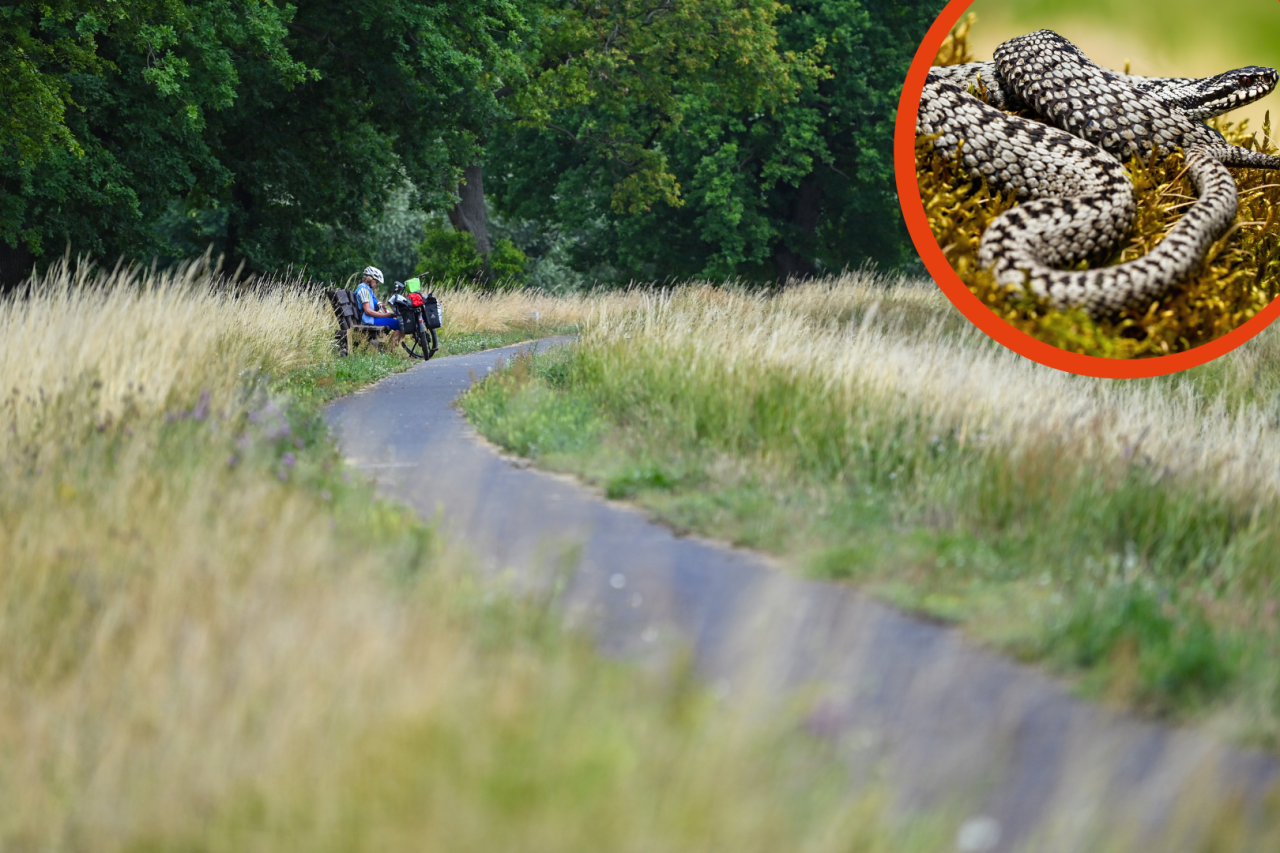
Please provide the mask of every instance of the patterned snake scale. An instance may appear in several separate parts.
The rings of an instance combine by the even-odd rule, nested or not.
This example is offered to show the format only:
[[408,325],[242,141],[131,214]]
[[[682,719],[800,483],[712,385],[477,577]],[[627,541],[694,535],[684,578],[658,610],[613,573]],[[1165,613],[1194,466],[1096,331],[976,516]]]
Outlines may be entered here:
[[[984,179],[995,189],[1015,192],[1020,203],[994,220],[980,239],[979,261],[1004,286],[1022,286],[1059,308],[1081,306],[1096,317],[1156,299],[1194,273],[1211,243],[1228,228],[1237,211],[1237,188],[1226,166],[1280,169],[1280,159],[1229,144],[1202,121],[1263,97],[1277,85],[1276,70],[1251,66],[1204,79],[1142,77],[1107,71],[1091,61],[1068,40],[1046,29],[1001,43],[991,61],[930,69],[920,106],[916,133],[934,137],[934,149],[951,159],[959,146],[969,176]],[[1150,254],[1131,262],[1082,271],[1064,271],[1081,261],[1106,262],[1131,230],[1136,212],[1134,187],[1120,160],[1181,148],[1199,198]],[[1047,124],[1004,113],[998,108],[1034,110]],[[990,106],[968,92],[984,85]]]

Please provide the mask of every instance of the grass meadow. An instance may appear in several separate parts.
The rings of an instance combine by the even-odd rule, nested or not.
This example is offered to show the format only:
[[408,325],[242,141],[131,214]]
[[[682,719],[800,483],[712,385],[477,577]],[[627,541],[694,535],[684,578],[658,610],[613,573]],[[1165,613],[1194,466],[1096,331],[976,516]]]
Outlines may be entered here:
[[1242,744],[1280,748],[1280,458],[1280,334],[1274,328],[1222,359],[1179,375],[1142,381],[1100,380],[1060,373],[1007,352],[967,324],[933,285],[858,273],[767,293],[695,285],[648,294],[639,310],[601,307],[588,318],[578,345],[520,361],[471,391],[463,406],[482,432],[503,446],[595,484],[610,497],[634,500],[682,530],[695,531],[780,555],[798,572],[857,583],[891,602],[956,623],[988,645],[1047,666],[1073,682],[1084,695],[1164,719],[1199,722]]
[[[877,792],[851,795],[841,774],[794,725],[740,719],[679,672],[654,673],[599,659],[582,639],[560,630],[553,601],[516,600],[474,580],[466,557],[406,511],[376,499],[368,485],[344,470],[318,415],[321,401],[408,365],[393,352],[334,360],[329,349],[334,324],[322,297],[294,282],[232,287],[191,266],[175,273],[53,273],[0,302],[0,793],[0,849],[11,851],[549,851],[600,850],[887,851],[948,849],[955,825],[892,826]],[[638,294],[552,302],[530,294],[446,296],[446,352],[586,322],[593,311],[619,317],[644,316]]]

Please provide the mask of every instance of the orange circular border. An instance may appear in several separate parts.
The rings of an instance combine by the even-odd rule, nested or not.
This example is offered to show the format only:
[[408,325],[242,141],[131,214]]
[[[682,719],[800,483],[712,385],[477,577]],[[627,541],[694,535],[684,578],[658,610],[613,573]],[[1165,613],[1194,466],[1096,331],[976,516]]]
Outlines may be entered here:
[[928,71],[943,41],[974,0],[951,0],[934,22],[916,52],[901,93],[896,120],[894,145],[895,175],[901,209],[910,234],[923,263],[951,302],[975,325],[1000,344],[1031,360],[1066,372],[1104,378],[1148,378],[1191,368],[1231,351],[1264,330],[1280,313],[1280,298],[1272,301],[1258,314],[1222,337],[1184,352],[1144,359],[1111,359],[1068,352],[1041,341],[1009,325],[988,308],[965,285],[950,266],[930,230],[917,182],[915,164],[915,131],[919,103]]

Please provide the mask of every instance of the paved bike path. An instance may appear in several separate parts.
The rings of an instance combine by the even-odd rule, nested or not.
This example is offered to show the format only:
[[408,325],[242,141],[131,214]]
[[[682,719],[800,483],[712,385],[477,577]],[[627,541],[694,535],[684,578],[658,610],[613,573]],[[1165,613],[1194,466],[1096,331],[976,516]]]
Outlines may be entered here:
[[976,648],[954,629],[904,614],[845,585],[807,580],[785,573],[758,554],[674,534],[633,508],[606,500],[568,479],[522,467],[479,440],[451,400],[520,347],[436,359],[330,404],[325,417],[348,463],[370,475],[385,493],[413,506],[477,556],[484,571],[536,585],[556,573],[568,579],[564,600],[567,617],[593,632],[607,653],[661,659],[675,649],[689,649],[700,674],[732,703],[763,709],[806,702],[805,726],[830,740],[858,773],[888,780],[901,808],[942,805],[994,819],[1001,832],[992,851],[1012,850],[1037,838],[1051,842],[1035,849],[1091,850],[1100,826],[1114,820],[1149,830],[1192,818],[1197,808],[1238,795],[1258,796],[1280,779],[1280,763],[1271,755],[1228,748],[1200,731],[1164,727],[1078,701],[1038,671]]

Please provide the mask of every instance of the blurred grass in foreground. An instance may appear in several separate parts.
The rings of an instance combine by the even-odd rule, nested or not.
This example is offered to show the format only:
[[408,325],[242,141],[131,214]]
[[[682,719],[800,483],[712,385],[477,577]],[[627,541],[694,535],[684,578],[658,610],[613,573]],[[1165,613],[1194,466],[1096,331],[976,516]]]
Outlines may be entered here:
[[[330,359],[332,321],[322,299],[283,283],[232,289],[191,268],[172,276],[55,274],[0,302],[0,483],[0,850],[90,851],[405,850],[492,851],[706,850],[886,851],[946,849],[938,824],[916,821],[907,836],[890,827],[873,791],[851,800],[842,773],[814,742],[781,724],[759,724],[716,704],[682,672],[648,673],[597,658],[578,638],[559,631],[553,600],[515,600],[472,579],[463,555],[442,552],[442,541],[409,513],[376,500],[370,488],[343,470],[317,412],[320,400],[404,365],[391,355]],[[510,331],[497,296],[472,314],[453,311],[454,330],[474,335]]]
[[611,497],[636,499],[676,526],[787,556],[796,567],[821,577],[852,578],[893,602],[963,624],[969,632],[1023,658],[1044,661],[1078,680],[1085,693],[1161,717],[1207,721],[1236,741],[1276,748],[1280,741],[1280,460],[1280,333],[1272,329],[1230,355],[1188,373],[1153,380],[1120,382],[1067,375],[1029,362],[996,345],[964,321],[934,286],[857,274],[790,288],[775,296],[693,286],[649,299],[641,311],[600,314],[576,346],[518,362],[464,397],[467,414],[492,440],[597,484]]

